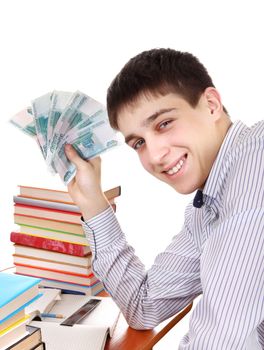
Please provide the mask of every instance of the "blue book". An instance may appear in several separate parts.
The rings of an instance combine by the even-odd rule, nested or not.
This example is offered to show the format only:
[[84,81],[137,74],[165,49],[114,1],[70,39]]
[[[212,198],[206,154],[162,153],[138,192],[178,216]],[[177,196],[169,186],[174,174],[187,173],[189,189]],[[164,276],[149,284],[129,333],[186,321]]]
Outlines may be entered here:
[[39,297],[38,285],[41,281],[41,279],[22,275],[3,273],[2,271],[0,274],[0,324],[4,322],[9,318],[13,316]]

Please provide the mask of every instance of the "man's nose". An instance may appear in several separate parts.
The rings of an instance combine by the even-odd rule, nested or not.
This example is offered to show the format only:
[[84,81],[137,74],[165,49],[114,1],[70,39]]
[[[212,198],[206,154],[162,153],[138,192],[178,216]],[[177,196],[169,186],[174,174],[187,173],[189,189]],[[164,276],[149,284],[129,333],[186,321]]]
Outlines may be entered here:
[[158,164],[162,163],[164,159],[169,152],[169,148],[167,144],[163,141],[155,138],[150,138],[145,142],[147,142],[147,146],[149,158],[150,162],[154,164]]

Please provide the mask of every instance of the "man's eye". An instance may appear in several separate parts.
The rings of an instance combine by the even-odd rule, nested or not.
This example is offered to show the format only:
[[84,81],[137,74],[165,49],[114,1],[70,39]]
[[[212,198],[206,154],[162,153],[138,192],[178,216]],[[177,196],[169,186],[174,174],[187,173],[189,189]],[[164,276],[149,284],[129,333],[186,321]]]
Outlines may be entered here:
[[137,150],[144,144],[144,140],[142,139],[139,140],[133,144],[132,148],[136,150]]
[[162,129],[168,126],[171,122],[171,120],[166,120],[168,121],[165,121],[159,124],[159,129]]

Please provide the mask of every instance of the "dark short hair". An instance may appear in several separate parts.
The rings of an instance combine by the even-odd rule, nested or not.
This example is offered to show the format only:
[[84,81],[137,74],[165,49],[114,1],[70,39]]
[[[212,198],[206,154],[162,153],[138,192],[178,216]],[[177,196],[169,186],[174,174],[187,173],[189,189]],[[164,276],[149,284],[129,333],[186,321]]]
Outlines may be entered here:
[[[201,95],[207,87],[215,87],[206,69],[195,56],[190,53],[178,51],[171,49],[160,48],[143,52],[130,59],[114,79],[108,89],[107,94],[107,108],[110,124],[114,129],[118,129],[118,115],[121,109],[136,101],[137,98],[143,94],[164,95],[171,92],[175,92],[186,100],[192,107],[196,106]],[[226,109],[223,110],[227,113]]]

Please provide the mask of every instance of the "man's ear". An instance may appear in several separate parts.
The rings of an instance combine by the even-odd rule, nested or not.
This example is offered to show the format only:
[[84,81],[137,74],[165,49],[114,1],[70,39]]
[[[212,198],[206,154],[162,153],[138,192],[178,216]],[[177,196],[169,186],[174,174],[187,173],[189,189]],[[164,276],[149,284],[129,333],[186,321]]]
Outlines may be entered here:
[[206,102],[207,106],[212,116],[217,119],[220,117],[223,111],[223,106],[222,104],[220,95],[218,91],[213,87],[209,87],[204,90],[204,95]]

